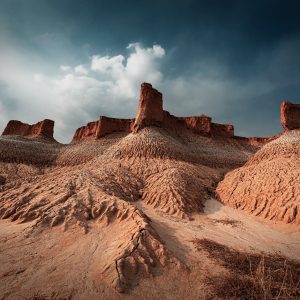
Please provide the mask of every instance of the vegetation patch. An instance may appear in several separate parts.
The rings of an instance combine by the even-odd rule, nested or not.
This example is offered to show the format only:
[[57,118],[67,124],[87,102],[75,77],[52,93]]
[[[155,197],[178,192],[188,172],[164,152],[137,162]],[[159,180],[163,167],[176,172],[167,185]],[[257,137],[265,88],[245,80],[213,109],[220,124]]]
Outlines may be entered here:
[[282,256],[276,255],[256,254],[241,252],[208,239],[194,239],[192,242],[199,251],[203,250],[207,252],[208,257],[216,261],[231,272],[228,275],[223,274],[206,279],[212,288],[214,295],[223,299],[300,299],[300,262],[288,259]]

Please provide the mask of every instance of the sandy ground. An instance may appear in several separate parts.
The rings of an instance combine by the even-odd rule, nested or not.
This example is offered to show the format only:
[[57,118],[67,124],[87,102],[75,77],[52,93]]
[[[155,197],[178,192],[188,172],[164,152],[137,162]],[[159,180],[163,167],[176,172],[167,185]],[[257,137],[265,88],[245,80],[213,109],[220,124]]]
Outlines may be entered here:
[[[156,211],[145,205],[141,202],[137,204],[151,219],[153,226],[167,244],[167,246],[171,249],[184,260],[197,259],[197,254],[194,250],[193,244],[190,241],[195,238],[207,238],[237,249],[242,251],[263,252],[283,255],[293,259],[299,259],[300,255],[300,234],[299,229],[295,226],[281,224],[275,224],[246,214],[226,206],[216,200],[213,199],[206,201],[204,214],[197,214],[193,215],[194,220],[186,221],[171,217],[166,214]],[[232,225],[226,225],[221,221],[232,220],[234,221]]]
[[[174,217],[157,210],[141,201],[134,204],[150,218],[152,226],[157,232],[168,249],[190,269],[189,275],[182,270],[177,274],[171,270],[140,281],[139,285],[128,294],[119,294],[112,290],[101,278],[100,270],[110,258],[118,244],[123,228],[111,226],[106,230],[96,227],[85,235],[75,229],[64,232],[59,228],[53,228],[37,235],[29,235],[32,223],[18,224],[5,220],[0,220],[0,293],[3,299],[23,299],[41,291],[46,295],[51,295],[55,291],[59,291],[59,296],[74,299],[99,299],[99,295],[105,299],[130,299],[138,297],[142,299],[179,299],[184,296],[187,300],[196,298],[205,299],[206,293],[201,282],[201,276],[215,273],[220,271],[220,267],[210,260],[204,252],[197,251],[191,241],[196,238],[208,238],[218,242],[243,251],[259,253],[276,253],[298,260],[300,256],[300,233],[296,227],[279,224],[272,224],[225,206],[212,198],[205,203],[205,209],[203,214],[193,214],[193,220],[189,221]],[[194,287],[194,293],[189,292],[188,284]],[[176,283],[181,288],[180,292],[175,292]],[[159,285],[159,291],[154,292],[152,288]],[[223,220],[231,222],[223,224]]]

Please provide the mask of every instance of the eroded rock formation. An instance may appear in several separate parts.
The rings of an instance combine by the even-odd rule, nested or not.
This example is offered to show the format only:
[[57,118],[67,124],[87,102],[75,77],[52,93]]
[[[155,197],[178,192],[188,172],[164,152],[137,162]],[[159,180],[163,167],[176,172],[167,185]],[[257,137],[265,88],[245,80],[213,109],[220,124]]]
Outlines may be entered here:
[[101,116],[100,119],[100,123],[99,130],[97,133],[97,137],[101,137],[111,133],[114,132],[131,132],[133,127],[134,119],[123,119],[111,118],[103,116]]
[[211,117],[204,115],[200,115],[202,116],[196,116],[177,118],[185,123],[186,127],[190,129],[194,132],[198,134],[205,134],[209,135],[211,133],[211,129],[212,119]]
[[284,129],[287,130],[299,129],[300,127],[300,104],[293,104],[289,102],[285,101],[283,101],[281,105],[281,123]]
[[73,137],[72,142],[73,143],[82,140],[95,139],[98,126],[99,126],[99,121],[94,121],[96,122],[91,122],[89,123],[85,126],[83,126],[77,129]]
[[50,139],[53,139],[54,125],[54,121],[47,119],[44,120],[32,125],[24,123],[20,121],[14,120],[10,120],[7,125],[2,135],[17,135],[27,137],[42,137]]
[[122,119],[112,118],[101,116],[99,120],[89,123],[85,126],[78,128],[73,136],[72,143],[77,143],[75,142],[90,140],[96,140],[106,135],[116,132],[125,132],[130,133],[133,127],[134,119]]
[[291,223],[300,224],[300,175],[300,160],[300,133],[298,129],[293,131],[288,131],[278,138],[268,143],[263,147],[242,167],[227,173],[223,181],[218,184],[217,193],[221,201],[227,205],[247,211],[254,215],[276,221],[282,221],[286,223]]
[[163,104],[162,95],[160,92],[153,88],[151,84],[147,83],[142,83],[139,103],[138,110],[136,118],[134,125],[134,133],[141,129],[148,126],[161,126],[163,119]]
[[[85,126],[78,128],[73,138],[72,142],[91,140],[95,140],[112,133],[117,132],[136,133],[140,130],[146,127],[151,126],[173,129],[187,128],[196,134],[216,138],[232,138],[253,145],[262,145],[280,137],[281,134],[269,137],[242,137],[234,135],[234,126],[230,124],[220,124],[212,122],[212,118],[203,114],[198,116],[177,117],[171,114],[167,111],[163,110],[163,101],[162,94],[154,88],[148,83],[141,83],[140,96],[137,115],[135,119],[122,119],[110,118],[103,116],[97,121],[89,123]],[[284,101],[281,106],[281,122],[285,130],[290,130],[300,128],[300,104],[294,104]]]

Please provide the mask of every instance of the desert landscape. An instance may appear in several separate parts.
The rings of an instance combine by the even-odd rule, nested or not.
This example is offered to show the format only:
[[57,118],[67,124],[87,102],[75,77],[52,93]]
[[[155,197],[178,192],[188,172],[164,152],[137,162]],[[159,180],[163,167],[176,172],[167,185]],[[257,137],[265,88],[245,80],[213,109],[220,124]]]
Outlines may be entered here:
[[148,83],[141,83],[137,116],[130,119],[117,119],[104,116],[77,129],[70,144],[61,144],[53,138],[55,120],[44,120],[32,125],[13,120],[9,121],[0,139],[0,299],[300,299],[300,105],[283,101],[280,108],[282,132],[266,138],[235,136],[233,124],[217,124],[207,115],[177,117],[163,109],[163,95]]

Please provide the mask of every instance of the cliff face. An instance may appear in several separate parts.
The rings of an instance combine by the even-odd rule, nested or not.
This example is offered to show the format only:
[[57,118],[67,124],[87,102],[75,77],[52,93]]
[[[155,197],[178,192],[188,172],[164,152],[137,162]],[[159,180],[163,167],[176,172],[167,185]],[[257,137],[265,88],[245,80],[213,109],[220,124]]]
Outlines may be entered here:
[[96,137],[96,133],[99,125],[99,121],[94,121],[96,122],[91,122],[89,123],[85,126],[83,126],[77,129],[73,137],[72,142],[72,143],[83,140],[95,139]]
[[[142,83],[140,91],[140,97],[136,119],[118,119],[105,117],[101,117],[98,121],[92,122],[78,129],[73,138],[72,142],[76,142],[90,139],[95,140],[114,132],[131,132],[135,133],[147,126],[154,126],[168,128],[186,128],[200,135],[217,138],[233,138],[254,145],[261,145],[269,142],[281,136],[281,134],[271,137],[260,138],[254,137],[247,138],[234,135],[234,129],[233,125],[227,124],[220,124],[212,122],[212,118],[206,115],[183,117],[177,117],[172,115],[168,112],[163,110],[163,103],[162,94],[154,88],[148,83]],[[300,104],[292,104],[288,102],[283,102],[281,106],[281,121],[285,130],[290,130],[300,128]]]
[[205,135],[220,137],[234,137],[234,129],[232,125],[227,125],[212,123],[212,119],[206,115],[187,117],[175,117],[171,115],[167,112],[163,110],[163,105],[162,94],[155,89],[153,89],[151,84],[147,83],[143,83],[141,86],[141,91],[140,98],[136,120],[134,126],[134,133],[141,129],[148,126],[159,126],[157,127],[165,126],[170,127],[178,123],[184,124],[187,128],[192,130],[195,133]]
[[199,116],[185,117],[177,118],[182,121],[184,121],[183,122],[187,128],[192,130],[194,133],[207,136],[220,137],[230,138],[234,136],[234,129],[233,125],[220,124],[214,123],[212,122],[212,118],[205,115],[204,115]]
[[299,129],[300,127],[300,104],[293,104],[289,102],[285,101],[283,101],[281,105],[281,123],[284,129],[287,130]]
[[80,141],[95,140],[114,132],[132,132],[136,133],[143,128],[148,126],[152,126],[172,128],[182,126],[191,130],[197,134],[208,136],[230,138],[234,136],[234,129],[232,125],[226,125],[213,123],[211,118],[206,115],[186,117],[177,117],[172,115],[168,112],[163,110],[163,103],[162,94],[151,86],[149,83],[142,83],[140,91],[140,97],[136,119],[123,119],[109,118],[102,115],[98,121],[88,123],[87,125],[77,129],[72,140],[72,144]]
[[200,134],[209,135],[211,132],[211,128],[212,120],[210,117],[203,115],[199,116],[186,117],[178,118],[183,121],[185,123],[186,127],[190,129],[194,132],[198,134]]
[[73,137],[72,143],[80,142],[78,141],[96,140],[106,135],[116,132],[125,132],[129,133],[133,130],[134,119],[120,119],[112,118],[101,116],[98,121],[88,123],[86,126],[81,127],[77,129]]
[[97,138],[99,138],[108,134],[115,132],[126,132],[130,133],[132,131],[135,119],[121,119],[111,118],[103,116],[101,116],[100,119],[100,124],[99,129],[97,133]]
[[9,121],[2,135],[18,135],[26,137],[43,137],[49,139],[53,139],[54,125],[54,121],[47,119],[44,120],[32,125],[20,122],[21,121],[13,120]]
[[151,84],[147,83],[143,83],[141,86],[141,90],[139,103],[138,110],[134,125],[134,133],[141,129],[148,126],[161,126],[163,119],[163,109],[162,94],[155,89],[153,89]]

